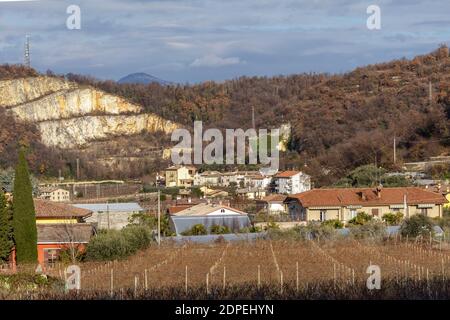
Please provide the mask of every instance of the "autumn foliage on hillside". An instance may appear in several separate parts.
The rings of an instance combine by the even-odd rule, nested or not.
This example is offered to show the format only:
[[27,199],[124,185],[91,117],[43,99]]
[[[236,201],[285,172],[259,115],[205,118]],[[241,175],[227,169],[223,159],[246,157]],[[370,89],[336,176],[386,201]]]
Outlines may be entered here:
[[35,70],[31,68],[29,68],[23,65],[15,65],[3,64],[5,65],[0,65],[0,80],[7,80],[19,78],[24,77],[34,77],[39,75],[39,73]]
[[29,151],[27,154],[31,170],[36,173],[44,173],[54,175],[58,175],[58,169],[64,166],[64,162],[60,156],[60,150],[49,149],[40,142],[40,134],[36,127],[32,124],[15,121],[13,117],[0,108],[0,169],[13,168],[17,160],[17,150],[23,147]]
[[[273,128],[289,122],[292,128],[292,138],[289,142],[289,150],[282,158],[282,168],[298,168],[312,174],[317,185],[329,184],[344,176],[355,167],[366,164],[375,163],[389,169],[393,168],[393,140],[395,135],[397,143],[397,166],[403,161],[423,160],[431,156],[447,153],[450,142],[450,60],[448,47],[443,46],[433,52],[410,60],[404,59],[358,68],[351,72],[337,75],[317,74],[306,74],[271,77],[243,77],[219,83],[209,82],[194,85],[120,84],[113,81],[102,81],[80,75],[68,74],[64,77],[83,85],[89,85],[126,98],[132,102],[142,105],[147,112],[152,112],[191,128],[194,120],[202,120],[206,126],[221,128],[251,128],[252,107],[255,111],[256,127],[261,128]],[[0,70],[0,79],[5,71]]]
[[375,162],[388,168],[392,167],[394,135],[397,142],[397,158],[400,162],[426,159],[430,156],[446,153],[450,144],[450,60],[448,47],[443,46],[433,52],[410,60],[402,59],[386,63],[363,67],[342,75],[311,74],[271,77],[244,77],[219,83],[210,82],[194,85],[180,85],[162,86],[158,84],[143,85],[135,84],[118,84],[113,81],[100,81],[90,78],[69,74],[67,78],[80,83],[92,85],[108,92],[120,95],[143,106],[149,111],[191,127],[194,120],[203,120],[207,126],[222,128],[247,128],[251,126],[252,106],[255,110],[256,126],[260,128],[275,127],[283,123],[291,123],[293,136],[290,142],[290,152],[283,158],[283,166],[305,168],[313,174],[319,183],[328,184],[357,166]]

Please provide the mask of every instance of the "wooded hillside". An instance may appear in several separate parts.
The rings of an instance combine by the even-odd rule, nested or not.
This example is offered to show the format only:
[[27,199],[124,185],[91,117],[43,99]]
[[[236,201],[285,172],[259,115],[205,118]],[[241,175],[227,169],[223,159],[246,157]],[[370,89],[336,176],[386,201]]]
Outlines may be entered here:
[[[256,126],[260,128],[272,128],[288,122],[292,125],[292,138],[290,142],[290,151],[284,155],[282,165],[286,168],[296,167],[312,174],[318,186],[332,183],[359,165],[376,162],[386,168],[393,167],[393,137],[397,139],[397,162],[420,160],[436,155],[448,153],[450,144],[450,60],[448,48],[443,46],[431,53],[410,60],[402,59],[386,63],[358,68],[351,72],[339,75],[311,74],[271,77],[244,77],[219,83],[210,82],[194,85],[176,85],[162,86],[155,83],[147,85],[131,84],[119,84],[113,81],[100,81],[93,78],[71,74],[65,75],[67,79],[86,85],[91,85],[104,91],[124,97],[143,106],[147,110],[192,128],[192,120],[201,119],[208,127],[227,128],[251,128],[252,106],[255,110]],[[0,79],[4,77],[5,68],[0,68]],[[429,85],[431,81],[431,100]]]
[[290,145],[291,152],[284,158],[284,166],[303,168],[313,174],[320,184],[329,184],[359,165],[375,162],[389,168],[393,166],[393,137],[397,140],[397,159],[408,161],[420,160],[447,152],[450,144],[450,60],[448,47],[443,46],[433,52],[410,60],[402,59],[386,63],[362,67],[342,75],[308,74],[273,77],[244,77],[220,83],[208,82],[196,85],[161,86],[157,84],[144,85],[118,84],[112,81],[101,81],[71,74],[67,75],[70,80],[95,86],[108,92],[120,95],[144,106],[147,110],[183,124],[190,128],[193,120],[202,119],[208,126],[222,128],[247,128],[251,126],[251,107],[255,108],[256,126],[261,128],[274,127],[290,121],[293,129],[293,136]]

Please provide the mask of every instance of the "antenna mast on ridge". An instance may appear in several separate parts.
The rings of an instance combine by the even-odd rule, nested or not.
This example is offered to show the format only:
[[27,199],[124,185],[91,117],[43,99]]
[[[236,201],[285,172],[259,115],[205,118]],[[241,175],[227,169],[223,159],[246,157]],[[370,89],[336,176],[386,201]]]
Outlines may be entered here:
[[24,51],[24,62],[25,66],[29,68],[31,67],[30,50],[30,36],[28,35],[26,35],[26,39]]

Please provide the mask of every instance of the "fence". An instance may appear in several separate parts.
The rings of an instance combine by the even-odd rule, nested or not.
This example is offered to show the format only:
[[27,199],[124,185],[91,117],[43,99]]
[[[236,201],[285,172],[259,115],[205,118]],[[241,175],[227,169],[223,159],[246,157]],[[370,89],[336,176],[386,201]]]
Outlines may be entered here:
[[[247,292],[250,296],[259,290],[264,290],[268,294],[288,295],[292,297],[315,288],[315,294],[320,295],[323,290],[352,293],[365,287],[368,276],[367,269],[369,265],[378,265],[381,271],[382,285],[388,283],[399,290],[396,294],[403,294],[401,290],[407,288],[409,293],[414,297],[414,290],[425,290],[430,297],[435,293],[444,298],[450,298],[450,287],[448,267],[450,263],[450,250],[404,239],[400,242],[398,238],[389,240],[385,243],[368,242],[351,239],[335,241],[276,241],[257,239],[250,241],[212,243],[205,244],[188,242],[181,245],[174,245],[168,242],[150,248],[122,261],[94,262],[81,263],[81,292],[90,297],[136,298],[145,296],[160,297],[170,294],[186,297],[217,295],[226,295],[230,292]],[[47,274],[65,281],[64,266],[57,264],[46,270]],[[417,295],[425,294],[421,291]]]

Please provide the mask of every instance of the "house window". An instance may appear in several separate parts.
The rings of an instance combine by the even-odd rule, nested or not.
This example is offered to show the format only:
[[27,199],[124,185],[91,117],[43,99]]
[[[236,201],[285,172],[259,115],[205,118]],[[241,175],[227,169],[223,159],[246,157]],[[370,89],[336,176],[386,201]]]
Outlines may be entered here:
[[423,216],[427,216],[427,213],[428,209],[426,208],[420,208],[420,214],[425,215]]
[[221,209],[221,213],[225,213],[225,209]]
[[350,219],[352,219],[356,217],[357,216],[357,212],[356,209],[350,209]]
[[320,221],[322,222],[326,220],[326,210],[321,210],[320,213]]
[[375,208],[371,210],[372,212],[372,216],[378,216],[379,214],[379,209],[377,208]]
[[47,264],[52,265],[59,261],[59,257],[60,249],[56,248],[50,248],[48,249],[44,249],[44,260]]

